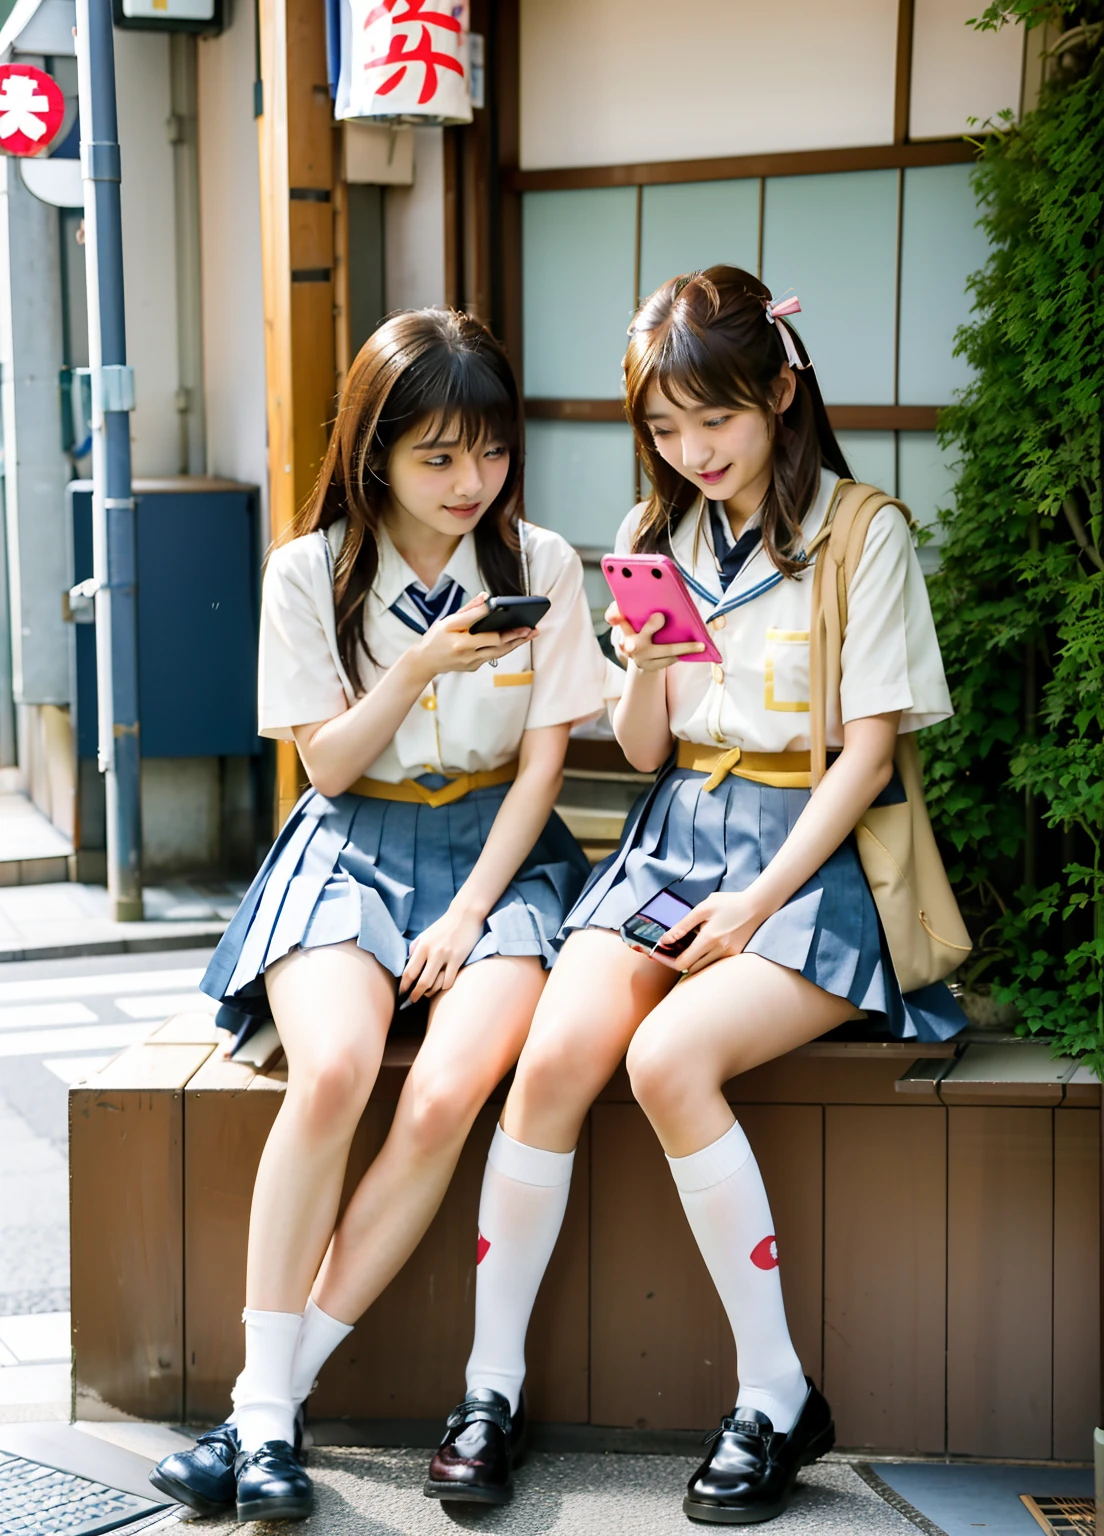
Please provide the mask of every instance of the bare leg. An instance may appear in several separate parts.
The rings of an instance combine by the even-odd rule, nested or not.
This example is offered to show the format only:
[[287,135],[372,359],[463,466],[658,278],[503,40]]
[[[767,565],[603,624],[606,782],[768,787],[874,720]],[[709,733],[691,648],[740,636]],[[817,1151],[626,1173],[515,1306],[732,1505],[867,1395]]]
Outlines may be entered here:
[[269,1001],[288,1061],[288,1087],[261,1158],[251,1208],[247,1273],[247,1307],[270,1312],[301,1313],[334,1227],[350,1143],[376,1078],[394,1005],[395,978],[353,942],[293,952],[265,972]]
[[807,1042],[847,1019],[854,1009],[785,968],[757,956],[742,955],[719,961],[687,980],[652,1012],[630,1045],[628,1065],[634,1092],[648,1115],[665,1150],[687,1219],[724,1305],[737,1346],[740,1387],[738,1408],[764,1414],[777,1431],[788,1434],[806,1408],[808,1386],[788,1332],[779,1274],[774,1224],[764,1184],[749,1142],[723,1095],[723,1085],[732,1077]]
[[342,1219],[313,1291],[316,1303],[329,1315],[353,1323],[385,1288],[417,1246],[440,1205],[473,1122],[490,1093],[517,1059],[543,988],[546,974],[537,958],[497,956],[462,969],[453,987],[433,1000],[428,1032],[403,1088],[387,1140],[360,1183]]
[[572,1151],[590,1106],[619,1063],[638,1026],[679,980],[673,970],[627,947],[617,934],[602,929],[585,929],[572,934],[559,957],[542,996],[502,1115],[502,1129],[513,1139],[554,1153]]
[[723,1095],[723,1085],[737,1075],[783,1055],[833,1029],[854,1015],[854,1006],[812,984],[796,972],[758,956],[744,954],[719,961],[687,979],[654,1008],[629,1045],[627,1063],[634,1094],[648,1116],[668,1156],[684,1157],[715,1141],[731,1128],[735,1119]]

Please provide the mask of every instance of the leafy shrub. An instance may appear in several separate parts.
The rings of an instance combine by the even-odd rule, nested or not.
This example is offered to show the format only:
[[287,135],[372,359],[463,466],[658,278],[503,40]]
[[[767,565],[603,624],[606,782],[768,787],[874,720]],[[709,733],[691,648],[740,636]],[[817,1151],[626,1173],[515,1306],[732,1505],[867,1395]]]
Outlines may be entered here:
[[1062,31],[1038,105],[1015,126],[1007,115],[983,143],[973,178],[993,254],[971,281],[977,319],[958,333],[956,348],[975,368],[974,382],[940,418],[940,440],[959,454],[955,511],[942,513],[943,566],[931,582],[932,601],[958,714],[924,736],[931,810],[977,947],[961,978],[968,986],[990,982],[996,1000],[1016,1005],[1023,1033],[1041,1033],[1104,1073],[1104,565],[1102,533],[1104,346],[1104,4],[1071,7],[1018,0],[991,6],[974,24],[988,28],[1014,19]]

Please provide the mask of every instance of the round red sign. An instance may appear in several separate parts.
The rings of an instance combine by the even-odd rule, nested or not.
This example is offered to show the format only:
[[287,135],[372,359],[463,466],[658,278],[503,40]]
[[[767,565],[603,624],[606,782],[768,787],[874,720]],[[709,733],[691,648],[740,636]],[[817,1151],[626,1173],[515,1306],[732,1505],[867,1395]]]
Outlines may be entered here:
[[0,64],[0,150],[16,156],[31,156],[41,153],[57,135],[65,114],[65,98],[56,81],[42,70],[26,64]]

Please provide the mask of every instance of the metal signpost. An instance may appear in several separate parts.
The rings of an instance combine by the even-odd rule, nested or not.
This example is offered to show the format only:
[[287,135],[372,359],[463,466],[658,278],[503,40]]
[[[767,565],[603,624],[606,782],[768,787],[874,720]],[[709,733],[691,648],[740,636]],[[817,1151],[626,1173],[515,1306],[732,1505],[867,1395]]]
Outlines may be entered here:
[[143,917],[141,866],[140,771],[138,701],[136,515],[132,493],[129,413],[134,404],[133,374],[126,361],[119,157],[111,0],[75,0],[82,173],[85,192],[85,240],[92,408],[93,518],[99,765],[106,778],[107,865],[109,895],[116,921],[135,921]]

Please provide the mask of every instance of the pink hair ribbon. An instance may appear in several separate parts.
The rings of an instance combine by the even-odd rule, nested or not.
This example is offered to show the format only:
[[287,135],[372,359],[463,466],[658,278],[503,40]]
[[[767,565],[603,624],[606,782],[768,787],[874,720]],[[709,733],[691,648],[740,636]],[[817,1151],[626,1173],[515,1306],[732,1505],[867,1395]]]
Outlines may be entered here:
[[[770,324],[775,325],[778,319],[801,312],[801,304],[796,295],[776,302],[769,301],[765,302],[765,315]],[[784,346],[787,364],[797,371],[811,365],[801,362],[792,334],[787,326],[783,325],[777,327]]]

